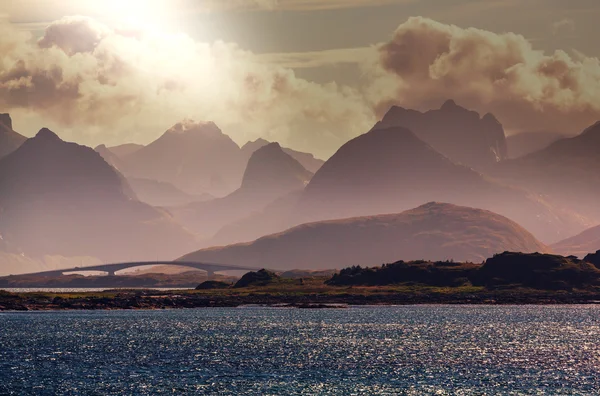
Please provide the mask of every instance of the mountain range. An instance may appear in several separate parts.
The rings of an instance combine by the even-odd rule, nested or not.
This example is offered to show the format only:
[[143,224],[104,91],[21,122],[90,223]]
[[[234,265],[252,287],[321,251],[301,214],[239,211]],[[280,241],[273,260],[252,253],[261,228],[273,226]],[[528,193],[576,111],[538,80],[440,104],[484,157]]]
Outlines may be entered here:
[[439,109],[431,110],[425,113],[396,106],[392,107],[381,120],[380,128],[391,127],[403,127],[410,130],[420,139],[437,151],[457,164],[462,164],[480,170],[484,170],[496,163],[508,158],[507,144],[503,127],[492,114],[487,114],[482,117],[476,112],[468,110],[458,105],[452,100],[447,100]]
[[554,244],[551,247],[554,252],[567,256],[570,255],[576,256],[582,258],[588,254],[600,250],[600,226],[595,226],[577,235]]
[[513,221],[488,211],[447,204],[433,202],[399,214],[388,214],[318,222],[300,225],[282,232],[262,237],[252,242],[205,249],[183,256],[180,261],[200,261],[250,265],[284,270],[297,269],[326,269],[360,265],[379,265],[403,257],[407,260],[450,260],[480,262],[496,253],[507,251],[534,252],[546,252],[548,248],[527,231]]
[[522,187],[539,194],[556,206],[564,208],[569,208],[588,220],[590,224],[600,224],[600,206],[597,201],[600,194],[600,121],[586,129],[578,136],[560,139],[546,148],[520,158],[504,161],[498,164],[489,171],[491,175],[504,183]]
[[170,208],[176,219],[190,229],[205,237],[210,237],[224,226],[260,211],[274,200],[295,191],[301,191],[310,180],[313,174],[305,169],[299,162],[283,151],[278,143],[270,143],[253,152],[248,162],[240,188],[225,197],[202,202],[198,202],[179,207]]
[[[46,265],[48,257],[61,257],[69,264],[74,257],[107,262],[173,258],[194,250],[203,257],[250,261],[274,256],[273,260],[284,260],[282,241],[290,241],[289,268],[307,268],[309,262],[329,269],[325,262],[336,257],[347,257],[344,251],[331,254],[326,245],[347,251],[347,254],[368,259],[352,249],[364,238],[363,248],[370,245],[382,248],[382,256],[367,248],[375,260],[432,259],[478,260],[507,245],[506,250],[548,251],[580,255],[600,249],[600,122],[574,138],[560,138],[546,146],[541,138],[540,149],[513,159],[502,126],[491,113],[482,117],[449,100],[439,109],[423,112],[394,107],[369,131],[347,142],[326,162],[260,138],[240,147],[213,123],[181,121],[149,145],[100,146],[96,150],[64,141],[45,127],[34,138],[27,139],[14,131],[9,115],[0,115],[0,252],[4,260],[26,257],[35,268]],[[384,248],[377,241],[383,241],[387,228],[402,251]],[[400,257],[384,257],[383,252],[408,255]],[[429,246],[431,256],[418,257]],[[322,252],[323,261],[308,251]]]
[[533,132],[523,132],[506,137],[508,152],[508,159],[514,159],[519,158],[532,153],[545,149],[553,143],[561,139],[569,137],[561,133],[542,131],[535,131]]
[[78,256],[91,256],[106,261],[153,259],[167,259],[194,247],[195,237],[176,223],[168,213],[138,201],[125,178],[91,148],[63,141],[53,132],[44,128],[33,138],[27,140],[16,150],[0,160],[0,234],[30,257],[41,257],[47,255]]
[[[301,194],[289,196],[286,201],[270,206],[261,213],[230,227],[236,239],[227,239],[225,233],[217,233],[219,243],[227,243],[251,241],[265,234],[280,231],[299,224],[320,220],[400,212],[430,201],[440,201],[490,210],[516,221],[546,243],[555,242],[579,232],[585,228],[578,217],[567,211],[556,209],[539,197],[524,190],[503,185],[483,176],[469,167],[456,164],[436,151],[404,127],[387,127],[381,122],[369,132],[346,143],[321,167]],[[265,225],[272,226],[268,230]]]

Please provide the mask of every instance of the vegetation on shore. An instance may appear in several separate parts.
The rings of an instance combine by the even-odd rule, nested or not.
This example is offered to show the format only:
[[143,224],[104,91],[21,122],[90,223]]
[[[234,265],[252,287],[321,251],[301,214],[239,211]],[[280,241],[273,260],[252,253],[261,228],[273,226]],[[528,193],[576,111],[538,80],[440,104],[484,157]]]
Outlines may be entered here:
[[349,267],[331,276],[316,276],[300,278],[284,277],[267,270],[246,273],[236,284],[213,280],[201,283],[195,290],[162,291],[154,290],[109,290],[102,292],[74,293],[10,293],[0,291],[0,310],[118,309],[152,309],[214,307],[234,307],[252,304],[284,307],[317,308],[356,305],[438,304],[549,304],[600,303],[600,252],[590,255],[583,260],[555,255],[510,253],[506,252],[492,257],[482,264],[420,261],[406,262],[402,261],[373,268]]

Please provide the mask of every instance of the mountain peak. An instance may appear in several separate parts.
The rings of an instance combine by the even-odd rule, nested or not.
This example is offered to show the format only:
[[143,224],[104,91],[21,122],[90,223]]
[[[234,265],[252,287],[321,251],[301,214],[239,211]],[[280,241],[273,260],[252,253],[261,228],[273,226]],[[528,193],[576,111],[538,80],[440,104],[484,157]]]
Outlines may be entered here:
[[445,102],[439,109],[434,109],[424,112],[393,106],[384,117],[378,127],[379,129],[396,126],[410,129],[417,137],[433,147],[437,151],[457,163],[463,164],[476,169],[484,170],[499,161],[507,158],[506,140],[503,127],[491,113],[481,117],[477,112],[464,108],[451,99]]
[[211,121],[205,122],[196,122],[190,119],[186,119],[176,124],[168,130],[167,130],[166,134],[175,135],[199,134],[206,135],[210,135],[212,134],[217,135],[222,135],[221,131],[215,123]]
[[0,125],[4,125],[7,129],[12,130],[12,120],[9,114],[7,113],[3,113],[1,114],[0,115]]
[[454,100],[452,99],[448,99],[448,100],[444,102],[444,104],[439,108],[442,110],[452,110],[460,108],[463,108],[459,106],[458,106]]
[[58,136],[58,135],[49,129],[47,128],[43,128],[36,134],[35,139],[39,140],[52,141],[62,141]]
[[501,124],[495,116],[491,113],[487,113],[482,117],[482,121],[486,123],[493,124],[501,125]]
[[306,183],[311,179],[312,173],[306,170],[299,162],[283,151],[279,143],[275,142],[266,145],[255,151],[249,159],[242,183],[242,188],[273,189],[283,189],[290,190],[303,188]]
[[249,141],[242,146],[242,150],[245,151],[251,151],[250,155],[258,149],[269,144],[270,142],[262,138],[257,138],[257,139],[253,141]]
[[584,130],[581,135],[581,136],[585,136],[600,135],[600,121],[598,121],[592,125]]

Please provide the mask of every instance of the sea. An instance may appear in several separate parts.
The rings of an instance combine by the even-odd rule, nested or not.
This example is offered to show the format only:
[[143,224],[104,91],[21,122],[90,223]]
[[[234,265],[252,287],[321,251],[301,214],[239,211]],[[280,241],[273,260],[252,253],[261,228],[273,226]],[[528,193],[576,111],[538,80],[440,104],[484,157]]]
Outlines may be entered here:
[[466,306],[420,305],[416,306],[352,307],[344,309],[301,309],[254,307],[142,311],[88,311],[10,312],[0,313],[0,395],[144,395],[167,394],[255,395],[600,395],[600,306]]

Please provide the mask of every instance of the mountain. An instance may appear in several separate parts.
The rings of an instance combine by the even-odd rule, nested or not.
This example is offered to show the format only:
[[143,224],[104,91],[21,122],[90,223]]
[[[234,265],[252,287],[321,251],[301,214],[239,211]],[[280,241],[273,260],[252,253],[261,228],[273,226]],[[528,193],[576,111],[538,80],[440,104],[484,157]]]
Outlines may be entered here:
[[519,158],[526,155],[546,148],[553,143],[559,140],[568,137],[562,134],[550,132],[525,132],[507,136],[508,157],[511,159]]
[[468,110],[459,106],[452,100],[448,100],[438,110],[431,110],[424,113],[414,110],[393,106],[382,119],[380,127],[404,127],[412,131],[417,137],[454,162],[480,170],[485,169],[494,164],[507,158],[508,154],[505,134],[502,126],[492,114],[487,114],[482,117],[476,112]]
[[247,217],[253,213],[261,210],[267,205],[278,198],[294,191],[302,190],[312,176],[312,173],[303,168],[301,164],[283,151],[278,143],[271,143],[255,151],[249,160],[240,188],[225,197],[212,200],[206,202],[194,203],[181,207],[170,209],[176,218],[187,227],[205,237],[209,237],[225,225]]
[[378,265],[399,260],[449,260],[481,262],[494,254],[505,251],[534,252],[544,252],[548,249],[532,235],[516,223],[504,217],[488,211],[448,204],[432,202],[402,213],[360,217],[303,224],[283,232],[263,237],[253,242],[201,250],[184,256],[180,260],[202,261],[257,266],[279,269],[318,269],[339,268],[357,265]]
[[144,259],[170,259],[195,246],[194,236],[176,223],[167,212],[159,210],[138,201],[134,193],[122,175],[106,163],[99,154],[90,148],[62,141],[54,132],[44,128],[33,138],[29,139],[17,150],[0,160],[0,210],[2,217],[0,224],[0,233],[30,256],[34,258],[49,255],[96,257],[104,261],[124,261]]
[[270,143],[254,152],[250,158],[247,165],[242,182],[241,188],[245,190],[253,190],[271,193],[277,195],[281,195],[291,191],[304,188],[308,183],[313,175],[310,171],[306,170],[300,163],[282,149],[278,143]]
[[307,187],[300,206],[295,212],[309,220],[346,217],[398,212],[431,201],[441,201],[490,210],[518,222],[544,242],[556,241],[581,231],[585,227],[569,213],[556,210],[538,197],[527,193],[523,190],[507,187],[486,178],[472,169],[456,164],[419,139],[408,129],[400,127],[386,128],[379,124],[373,130],[350,141],[340,148],[315,175]]
[[207,193],[216,196],[223,196],[233,191],[239,187],[246,163],[240,154],[240,148],[212,122],[204,123],[198,123],[188,120],[175,125],[154,142],[122,158],[125,165],[123,171],[127,177],[148,179],[171,183],[179,189],[187,193],[196,195]]
[[126,178],[129,184],[137,197],[139,201],[155,206],[162,207],[166,207],[184,205],[194,202],[201,202],[214,199],[214,197],[208,194],[194,195],[186,193],[169,183],[149,179],[135,178]]
[[600,250],[600,226],[596,226],[585,231],[575,236],[556,243],[552,245],[552,250],[562,255],[573,255],[581,258],[585,257],[588,253]]
[[[313,154],[298,151],[287,148],[281,148],[285,153],[289,155],[297,161],[307,170],[313,173],[313,174],[323,165],[324,161],[319,159],[315,158]],[[270,142],[264,139],[260,138],[254,141],[248,142],[241,148],[242,154],[244,157],[249,159],[254,152],[260,148],[269,144]]]
[[14,151],[24,143],[27,138],[23,136],[14,131],[12,125],[12,120],[9,114],[0,114],[0,158],[4,157]]
[[[205,201],[215,198],[208,194],[193,195],[182,191],[173,185],[167,182],[163,182],[150,179],[128,177],[127,180],[134,193],[139,200],[153,206],[162,206],[160,207],[183,205],[195,202]],[[103,144],[95,148],[95,151],[99,153],[108,164],[119,171],[126,168],[124,160]]]
[[119,171],[124,168],[124,164],[121,158],[114,153],[104,145],[98,145],[94,150],[101,155],[104,160],[110,165],[114,168]]
[[124,157],[134,153],[135,152],[143,148],[144,146],[139,144],[129,143],[125,144],[124,144],[116,146],[108,147],[109,150],[118,157]]
[[571,210],[588,219],[590,225],[600,223],[600,206],[597,201],[600,194],[600,121],[585,130],[580,135],[570,138],[560,139],[544,149],[519,158],[502,162],[498,164],[490,170],[490,174],[504,183],[523,187],[543,196],[555,205]]

